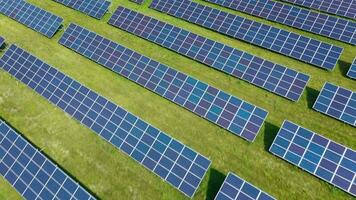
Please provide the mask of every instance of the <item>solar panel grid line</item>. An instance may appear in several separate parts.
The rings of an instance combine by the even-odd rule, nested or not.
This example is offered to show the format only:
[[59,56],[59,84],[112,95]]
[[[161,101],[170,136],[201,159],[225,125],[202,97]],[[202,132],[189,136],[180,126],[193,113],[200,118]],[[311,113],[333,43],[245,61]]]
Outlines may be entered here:
[[140,5],[145,1],[143,0],[129,0]]
[[54,163],[44,155],[30,143],[2,120],[0,120],[0,173],[25,199],[41,199],[62,198],[68,197],[74,199],[82,200],[87,199],[94,200],[95,198],[76,182],[65,173]]
[[244,180],[235,174],[231,172],[229,172],[216,195],[214,200],[240,200],[244,199],[255,200],[274,200],[275,198],[260,189],[248,182]]
[[66,6],[79,11],[97,19],[101,19],[104,16],[108,9],[111,3],[110,1],[104,0],[87,0],[83,1],[73,0],[53,0]]
[[5,40],[1,35],[0,38],[0,48],[5,44]]
[[320,92],[318,97],[313,106],[313,109],[319,112],[329,116],[337,119],[353,126],[356,126],[356,93],[348,89],[326,82],[323,87],[323,88]]
[[222,44],[192,33],[174,26],[125,8],[119,7],[110,20],[109,24],[141,37],[200,62],[216,69],[224,72],[284,97],[293,101],[298,101],[309,79],[308,75],[298,72],[270,62]]
[[351,65],[347,73],[347,76],[351,78],[356,80],[356,56],[355,58],[351,64]]
[[[267,115],[266,111],[213,87],[194,78],[133,51],[121,45],[107,39],[89,30],[72,23],[67,29],[60,40],[59,43],[105,67],[114,72],[169,100],[212,122],[249,141],[253,141],[257,135]],[[239,113],[247,113],[246,117]]]
[[356,196],[356,152],[350,148],[338,143],[287,120],[285,120],[282,126],[272,144],[269,151],[273,154],[289,162],[327,182],[341,189],[354,196]]
[[[0,65],[6,71],[47,99],[53,104],[59,107],[84,125],[91,129],[107,141],[128,155],[149,170],[189,197],[193,196],[211,164],[210,160],[162,132],[103,97],[52,67],[14,45],[13,44],[0,60]],[[147,133],[142,131],[147,129]],[[133,149],[136,145],[138,149]],[[34,65],[26,65],[29,63]]]
[[52,38],[57,31],[60,27],[63,19],[51,13],[24,1],[11,1],[5,0],[7,1],[2,1],[2,4],[0,4],[0,13],[13,19],[34,30],[44,35],[49,38]]
[[[344,1],[310,1],[290,0],[282,0],[285,2],[308,8],[309,8],[324,12],[337,15],[343,17],[356,20],[356,2],[354,1],[350,2]],[[328,4],[329,5],[324,5],[324,4]]]
[[[162,0],[154,0],[149,7],[187,21],[232,37],[270,50],[296,59],[331,71],[335,66],[339,57],[343,50],[341,47],[333,45],[283,30],[235,15],[187,0],[178,1]],[[332,52],[329,56],[325,55],[330,51]],[[305,50],[307,50],[305,54],[300,54]],[[275,41],[272,43],[269,41],[271,40]],[[315,55],[312,58],[311,54]],[[266,38],[263,40],[260,38]],[[315,47],[320,46],[320,48]]]

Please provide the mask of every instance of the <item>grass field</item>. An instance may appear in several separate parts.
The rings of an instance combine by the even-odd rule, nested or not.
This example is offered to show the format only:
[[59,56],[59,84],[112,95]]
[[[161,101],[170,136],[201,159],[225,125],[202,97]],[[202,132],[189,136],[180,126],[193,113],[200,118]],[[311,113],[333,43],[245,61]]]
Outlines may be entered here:
[[[251,144],[128,80],[113,73],[66,48],[57,43],[64,30],[59,31],[54,38],[49,39],[0,14],[0,34],[6,38],[8,44],[15,43],[60,70],[120,105],[131,112],[211,159],[212,166],[193,199],[213,199],[228,172],[233,172],[279,199],[320,199],[325,200],[352,199],[352,196],[270,154],[268,149],[285,118],[356,150],[356,131],[353,127],[310,109],[323,85],[327,81],[356,91],[355,81],[344,77],[351,62],[356,55],[356,47],[229,10],[220,7],[220,9],[308,36],[343,47],[344,51],[335,71],[328,72],[318,68],[222,35],[158,12],[148,8],[149,2],[139,6],[127,0],[113,0],[110,12],[114,11],[119,4],[218,41],[308,74],[312,77],[307,88],[299,102],[295,103],[213,69],[106,24],[111,14],[107,14],[99,21],[50,0],[27,0],[32,3],[64,18],[64,29],[70,22],[74,22],[141,53],[261,107],[270,112],[267,119],[255,142]],[[13,126],[100,199],[187,199],[184,195],[97,136],[33,91],[16,80],[7,73],[0,71],[0,116]],[[0,199],[22,199],[4,179],[0,178]]]

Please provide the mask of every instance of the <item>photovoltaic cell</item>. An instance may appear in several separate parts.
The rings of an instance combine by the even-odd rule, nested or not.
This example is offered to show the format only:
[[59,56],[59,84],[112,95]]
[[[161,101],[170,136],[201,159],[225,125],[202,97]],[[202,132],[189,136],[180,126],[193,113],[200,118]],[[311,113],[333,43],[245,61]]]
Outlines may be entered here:
[[138,4],[141,4],[145,1],[143,0],[129,0]]
[[326,83],[323,88],[318,97],[313,107],[313,109],[342,121],[356,127],[356,93],[350,90],[334,85],[330,83]]
[[29,200],[34,199],[44,200],[53,199],[62,199],[85,200],[94,200],[95,198],[69,176],[28,141],[9,126],[4,121],[0,119],[0,173],[24,198]]
[[0,47],[2,47],[4,45],[5,41],[5,39],[4,38],[0,36]]
[[50,38],[55,34],[60,27],[63,19],[38,7],[21,0],[16,1],[8,0],[4,0],[0,2],[0,13],[1,13],[15,20],[36,31]]
[[322,11],[340,16],[341,16],[356,20],[356,2],[353,0],[283,0],[283,1],[310,8],[317,10]]
[[257,135],[268,113],[262,109],[255,106],[215,88],[194,78],[142,55],[86,29],[74,24],[70,24],[60,40],[59,43],[119,74],[169,100],[216,124],[247,140],[252,142]]
[[0,60],[0,67],[34,90],[52,103],[60,108],[84,125],[88,127],[104,139],[122,151],[189,197],[193,196],[210,165],[211,161],[200,154],[152,126],[86,87],[52,67],[14,45],[11,45]]
[[293,6],[279,2],[268,0],[205,0],[205,1],[216,4],[239,11],[272,21],[310,32],[355,45],[356,43],[356,22],[336,17],[331,15],[320,13],[306,9],[300,8],[296,6]]
[[215,200],[273,200],[276,198],[274,198],[268,194],[251,184],[236,175],[231,172],[230,171],[228,175],[225,179],[218,193],[215,198]]
[[351,78],[356,79],[356,57],[350,67],[349,72],[348,70],[347,76]]
[[134,34],[174,51],[205,64],[216,69],[265,89],[293,101],[297,101],[300,98],[309,79],[308,75],[287,68],[263,59],[211,40],[174,26],[125,8],[119,7],[115,12],[109,21],[109,24]]
[[154,0],[150,6],[150,7],[154,9],[171,15],[183,19],[187,21],[232,37],[276,52],[331,71],[335,66],[343,50],[342,48],[337,46],[326,43],[320,41],[267,25],[216,9],[187,0]]
[[61,0],[53,0],[55,1],[69,7],[84,13],[88,15],[97,19],[101,19],[105,14],[108,10],[109,6],[110,6],[111,2],[106,0]]
[[270,149],[270,152],[279,157],[318,177],[343,190],[356,197],[356,152],[353,150],[304,128],[289,121],[285,121],[278,133]]

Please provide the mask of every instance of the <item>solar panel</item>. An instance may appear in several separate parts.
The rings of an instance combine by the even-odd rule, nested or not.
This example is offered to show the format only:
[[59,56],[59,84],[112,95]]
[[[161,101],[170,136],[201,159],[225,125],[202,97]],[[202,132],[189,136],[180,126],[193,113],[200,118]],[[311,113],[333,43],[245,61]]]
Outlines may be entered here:
[[341,47],[336,46],[284,30],[260,23],[255,21],[222,11],[187,0],[176,1],[168,0],[153,0],[150,7],[154,9],[171,15],[183,19],[187,21],[218,32],[232,37],[270,50],[328,70],[332,70],[335,66],[343,50]]
[[138,84],[175,103],[212,122],[251,142],[255,139],[268,113],[262,109],[224,92],[185,74],[142,55],[114,42],[107,39],[89,30],[71,23],[65,32],[59,42],[63,45],[100,64],[118,74]]
[[129,0],[138,4],[141,4],[145,1],[143,0]]
[[325,83],[325,84],[316,101],[313,107],[316,110],[324,114],[328,115],[344,122],[353,125],[351,126],[356,126],[356,93],[350,90],[334,85],[330,83]]
[[88,15],[97,19],[101,19],[105,14],[108,10],[109,6],[110,6],[111,2],[106,0],[80,0],[82,1],[74,0],[53,0],[55,1],[62,4],[66,6],[74,9],[84,13]]
[[129,32],[172,50],[216,69],[260,87],[296,102],[300,98],[309,79],[308,75],[296,71],[241,51],[190,32],[147,16],[141,14],[123,7],[119,7],[115,12],[109,21],[109,24]]
[[0,119],[0,174],[26,199],[44,199],[42,200],[55,199],[91,200],[96,199],[69,176],[28,141],[9,126],[4,121]]
[[273,200],[276,198],[274,198],[268,194],[251,184],[236,175],[231,172],[229,172],[229,173],[225,179],[218,193],[215,198],[215,200]]
[[356,197],[356,152],[353,150],[335,142],[320,135],[304,128],[289,121],[285,121],[283,124],[270,148],[270,152],[279,157],[322,179]]
[[1,13],[15,20],[36,31],[50,38],[55,34],[60,27],[63,19],[53,14],[33,5],[28,3],[24,1],[12,1],[6,0],[1,2],[0,7],[0,13]]
[[0,36],[0,48],[4,45],[5,41],[5,39],[4,38]]
[[356,23],[352,21],[339,18],[331,15],[320,13],[279,2],[268,0],[258,0],[260,1],[252,0],[205,0],[205,1],[246,13],[265,19],[282,24],[328,37],[337,40],[356,45]]
[[44,97],[52,103],[92,130],[102,138],[135,160],[189,197],[193,196],[210,165],[211,161],[190,148],[130,113],[59,71],[14,45],[11,45],[0,60],[0,67],[9,73]]
[[356,2],[353,0],[322,0],[324,1],[318,0],[282,0],[284,1],[298,5],[322,11],[344,17],[356,20]]
[[347,76],[351,78],[356,79],[356,57],[350,67],[349,72],[348,70]]

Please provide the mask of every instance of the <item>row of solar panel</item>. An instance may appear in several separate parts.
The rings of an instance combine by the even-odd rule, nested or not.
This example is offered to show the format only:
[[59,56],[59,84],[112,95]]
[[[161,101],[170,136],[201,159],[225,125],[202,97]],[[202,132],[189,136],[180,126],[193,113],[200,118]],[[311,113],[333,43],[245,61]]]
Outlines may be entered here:
[[331,71],[335,66],[343,50],[341,47],[336,46],[284,30],[264,24],[210,7],[188,0],[175,1],[167,0],[154,0],[150,6],[150,7],[154,9],[171,15],[183,19],[187,21],[232,37],[276,52]]
[[356,45],[356,22],[340,18],[330,15],[316,12],[279,2],[268,0],[205,0],[205,1],[219,5],[249,14],[265,19],[307,31],[351,44]]

